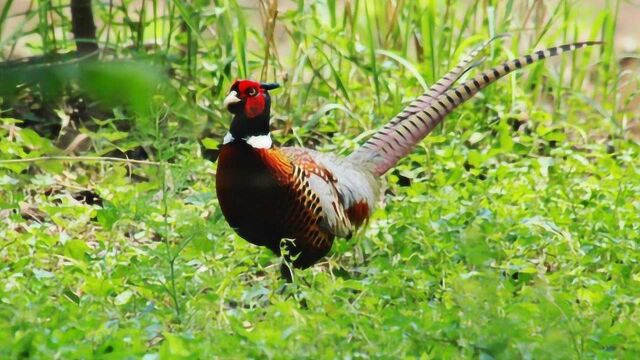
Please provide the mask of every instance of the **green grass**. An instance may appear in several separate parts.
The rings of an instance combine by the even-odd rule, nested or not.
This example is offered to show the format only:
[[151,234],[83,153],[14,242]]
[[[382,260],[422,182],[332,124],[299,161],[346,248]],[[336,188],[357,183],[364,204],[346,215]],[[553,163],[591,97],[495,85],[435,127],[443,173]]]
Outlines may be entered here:
[[[104,21],[99,28],[102,64],[49,66],[35,72],[0,69],[12,79],[2,84],[0,148],[0,358],[165,358],[633,358],[640,350],[640,248],[640,176],[638,135],[629,129],[639,118],[618,87],[640,82],[636,74],[621,82],[614,44],[617,14],[622,3],[611,0],[594,15],[572,1],[557,1],[542,9],[536,1],[400,1],[390,4],[352,0],[347,10],[341,1],[291,2],[277,15],[275,33],[270,30],[273,9],[263,1],[255,11],[230,0],[203,7],[181,0],[169,2],[147,0],[148,11],[94,1],[94,16]],[[387,177],[386,200],[365,229],[351,240],[337,240],[327,261],[296,274],[296,283],[287,287],[279,277],[279,259],[237,237],[222,218],[215,195],[215,165],[204,156],[201,147],[216,148],[231,118],[219,105],[230,83],[239,76],[282,82],[283,88],[274,92],[273,135],[280,144],[309,146],[346,155],[452,65],[478,42],[507,31],[512,38],[494,42],[482,65],[483,69],[529,50],[576,40],[603,39],[608,45],[532,66],[495,84],[453,114]],[[65,1],[48,1],[26,14],[37,21],[36,27],[0,28],[6,57],[15,41],[31,33],[34,54],[74,50],[69,21]],[[70,114],[69,104],[79,89],[89,93],[87,115],[65,131],[89,137],[89,148],[65,153],[60,134],[38,130],[43,123],[59,123]],[[98,161],[92,158],[139,148],[149,154],[148,162]],[[105,200],[102,206],[85,204],[71,195],[89,188]],[[15,84],[29,81],[37,84],[15,96],[5,95]],[[35,161],[38,156],[82,156],[73,160]],[[0,11],[0,26],[10,17],[11,0]]]

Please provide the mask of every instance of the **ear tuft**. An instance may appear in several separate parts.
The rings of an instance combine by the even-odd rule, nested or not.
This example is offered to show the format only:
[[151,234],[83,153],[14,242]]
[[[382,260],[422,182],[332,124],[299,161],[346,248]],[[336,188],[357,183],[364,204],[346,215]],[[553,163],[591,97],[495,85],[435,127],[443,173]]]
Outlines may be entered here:
[[267,90],[272,90],[280,87],[281,86],[277,83],[261,83],[260,86],[262,89]]

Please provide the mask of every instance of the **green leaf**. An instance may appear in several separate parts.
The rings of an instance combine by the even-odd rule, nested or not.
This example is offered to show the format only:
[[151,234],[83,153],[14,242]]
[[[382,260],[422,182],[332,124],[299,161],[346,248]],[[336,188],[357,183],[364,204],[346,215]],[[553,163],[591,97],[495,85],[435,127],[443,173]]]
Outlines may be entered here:
[[128,303],[131,299],[134,294],[134,292],[130,290],[125,290],[117,295],[114,300],[114,304],[117,305],[124,305]]
[[207,137],[201,140],[202,145],[207,149],[218,149],[218,148],[220,144],[219,140]]
[[83,261],[87,260],[86,256],[91,250],[87,244],[81,240],[75,239],[66,242],[64,251],[65,255],[77,260]]
[[162,347],[161,352],[161,358],[164,359],[176,358],[177,357],[181,358],[185,358],[191,355],[186,343],[179,336],[169,333],[165,332],[164,334],[165,340]]

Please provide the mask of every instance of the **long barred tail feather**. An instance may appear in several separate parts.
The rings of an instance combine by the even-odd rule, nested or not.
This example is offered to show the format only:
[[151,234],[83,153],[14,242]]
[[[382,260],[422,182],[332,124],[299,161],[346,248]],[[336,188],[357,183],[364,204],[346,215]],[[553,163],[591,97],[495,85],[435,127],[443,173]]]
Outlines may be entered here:
[[584,47],[603,44],[597,40],[563,45],[543,50],[509,61],[483,72],[454,88],[439,94],[420,109],[412,108],[406,117],[399,116],[406,113],[406,109],[392,120],[389,124],[377,132],[362,146],[350,155],[351,160],[362,163],[372,163],[374,175],[382,175],[391,168],[402,158],[411,152],[416,145],[425,137],[450,113],[456,108],[472,97],[478,92],[494,82],[512,72],[525,66],[541,60]]
[[[461,59],[456,66],[430,87],[427,91],[417,98],[413,100],[399,113],[390,121],[386,124],[382,130],[388,129],[393,127],[399,122],[404,120],[415,113],[423,109],[427,106],[440,95],[450,88],[454,83],[466,73],[483,62],[477,61],[472,63],[478,55],[482,51],[495,40],[504,37],[508,35],[502,34],[495,36],[476,47],[468,54]],[[366,148],[367,144],[362,145]]]

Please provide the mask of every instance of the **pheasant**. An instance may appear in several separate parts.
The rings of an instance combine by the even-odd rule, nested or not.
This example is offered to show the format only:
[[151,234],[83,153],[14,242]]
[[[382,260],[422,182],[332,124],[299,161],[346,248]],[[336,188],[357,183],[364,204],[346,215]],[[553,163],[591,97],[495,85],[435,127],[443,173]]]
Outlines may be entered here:
[[286,280],[291,281],[291,273],[287,264],[303,269],[312,265],[328,253],[336,237],[347,238],[366,222],[381,199],[380,177],[405,156],[453,110],[495,81],[520,68],[540,60],[601,42],[587,41],[554,47],[517,58],[485,71],[455,87],[451,86],[474,65],[470,65],[477,54],[488,42],[467,56],[421,96],[414,100],[359,148],[346,157],[299,147],[277,147],[273,145],[269,128],[271,99],[269,91],[278,87],[277,83],[261,83],[249,80],[236,80],[222,104],[233,116],[229,131],[224,138],[217,163],[216,188],[220,208],[229,225],[243,238],[253,244],[266,247],[279,256],[285,255],[281,271]]

